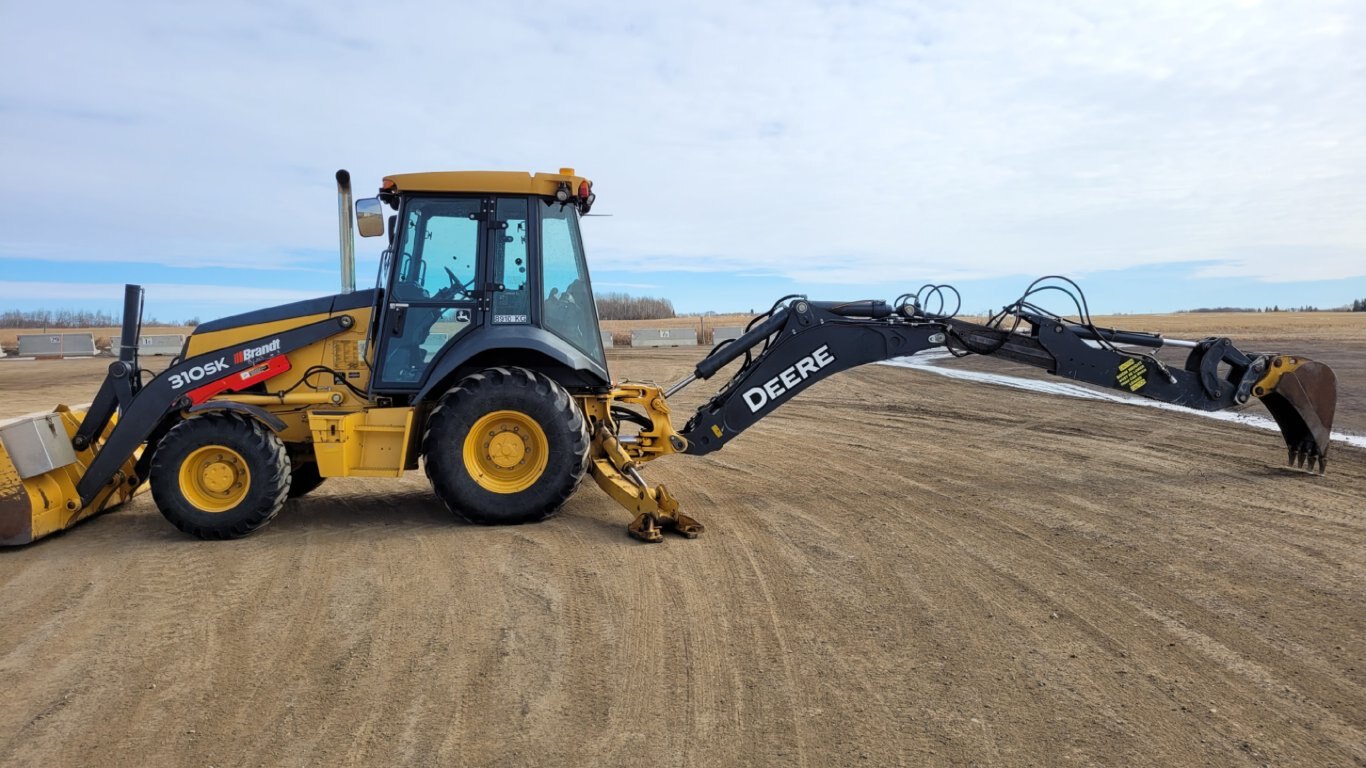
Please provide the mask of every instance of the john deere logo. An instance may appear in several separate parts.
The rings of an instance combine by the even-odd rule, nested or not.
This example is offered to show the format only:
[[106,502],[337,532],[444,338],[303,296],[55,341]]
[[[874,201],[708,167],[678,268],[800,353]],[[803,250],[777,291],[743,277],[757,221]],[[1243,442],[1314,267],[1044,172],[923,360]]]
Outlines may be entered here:
[[760,386],[745,391],[742,396],[751,411],[756,413],[768,403],[777,401],[808,378],[837,359],[829,352],[828,345],[822,345]]

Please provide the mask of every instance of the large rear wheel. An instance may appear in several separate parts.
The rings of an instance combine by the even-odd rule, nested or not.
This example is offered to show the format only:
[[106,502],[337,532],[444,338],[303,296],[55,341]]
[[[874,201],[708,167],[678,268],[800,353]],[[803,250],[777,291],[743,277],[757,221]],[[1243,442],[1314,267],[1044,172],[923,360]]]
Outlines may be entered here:
[[185,420],[171,429],[159,443],[150,470],[151,491],[161,513],[181,530],[204,539],[227,539],[244,537],[267,524],[280,511],[290,487],[290,461],[284,445],[275,434],[258,422],[237,415],[216,413]]
[[573,492],[588,468],[589,438],[585,417],[564,388],[544,375],[519,368],[491,368],[469,376],[447,391],[429,417],[422,447],[426,472],[436,493],[456,516],[476,524],[517,524],[541,521],[554,514]]

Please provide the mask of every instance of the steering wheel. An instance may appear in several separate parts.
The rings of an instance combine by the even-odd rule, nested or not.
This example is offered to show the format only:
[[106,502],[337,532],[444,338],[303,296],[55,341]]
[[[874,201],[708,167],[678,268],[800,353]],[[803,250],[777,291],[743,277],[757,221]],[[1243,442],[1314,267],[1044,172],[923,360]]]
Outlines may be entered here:
[[449,267],[443,267],[448,277],[450,283],[447,288],[442,289],[438,292],[437,297],[444,300],[449,300],[457,298],[469,298],[471,285],[461,282]]

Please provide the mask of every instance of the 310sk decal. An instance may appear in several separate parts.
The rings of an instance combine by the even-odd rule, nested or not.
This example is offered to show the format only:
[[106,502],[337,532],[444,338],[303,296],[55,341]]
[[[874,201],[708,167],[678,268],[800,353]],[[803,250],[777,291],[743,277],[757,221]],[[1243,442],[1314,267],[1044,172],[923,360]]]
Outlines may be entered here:
[[[169,374],[171,389],[177,390],[202,381],[211,380],[215,376],[228,370],[232,367],[224,357],[213,361],[192,367],[186,370]],[[261,345],[242,349],[233,354],[233,365],[263,359],[279,352],[281,348],[281,340],[277,338]]]

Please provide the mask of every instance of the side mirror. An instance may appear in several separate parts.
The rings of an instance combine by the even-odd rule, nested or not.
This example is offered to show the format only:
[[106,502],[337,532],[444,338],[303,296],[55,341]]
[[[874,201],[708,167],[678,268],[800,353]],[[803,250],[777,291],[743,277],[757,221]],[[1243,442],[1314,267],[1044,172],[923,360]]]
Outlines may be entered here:
[[359,233],[362,237],[372,237],[384,234],[385,229],[381,201],[377,198],[357,199],[355,205],[357,226]]

